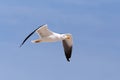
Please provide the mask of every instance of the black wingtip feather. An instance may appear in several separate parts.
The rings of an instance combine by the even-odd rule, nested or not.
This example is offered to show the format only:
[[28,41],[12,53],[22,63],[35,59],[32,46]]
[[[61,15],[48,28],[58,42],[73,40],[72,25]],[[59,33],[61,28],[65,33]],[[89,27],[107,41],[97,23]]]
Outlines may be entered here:
[[70,62],[70,60],[72,53],[71,55],[72,51],[72,47],[70,47],[68,51],[65,51],[65,55],[68,62]]
[[27,36],[24,40],[20,46],[21,48],[22,46],[26,41],[36,30],[35,30]]
[[65,55],[66,58],[69,63],[70,61],[70,60],[72,53],[72,46],[69,46],[66,41],[67,40],[63,40],[63,44]]
[[70,62],[69,58],[68,57],[67,61]]
[[[35,31],[39,29],[39,28],[43,26],[42,24],[41,26],[40,26],[28,35],[21,44],[20,47],[22,47],[22,46],[31,35],[35,33]],[[44,25],[45,25],[45,24],[44,23]]]

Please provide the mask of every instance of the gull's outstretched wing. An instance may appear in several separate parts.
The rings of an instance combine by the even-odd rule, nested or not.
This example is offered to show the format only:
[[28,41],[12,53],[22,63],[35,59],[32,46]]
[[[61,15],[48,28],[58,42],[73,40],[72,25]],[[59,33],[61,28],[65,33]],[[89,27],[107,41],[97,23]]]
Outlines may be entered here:
[[71,37],[68,39],[66,39],[62,41],[64,49],[65,54],[67,61],[71,62],[70,61],[69,59],[71,58],[72,50],[73,43],[71,33],[69,36]]
[[37,30],[43,26],[45,25],[42,25],[40,26],[28,35],[23,41],[20,46],[21,47],[31,35],[35,33],[36,31]]
[[37,30],[36,31],[40,37],[46,37],[51,35],[55,32],[50,31],[48,28],[47,24],[45,25],[42,27],[41,27]]

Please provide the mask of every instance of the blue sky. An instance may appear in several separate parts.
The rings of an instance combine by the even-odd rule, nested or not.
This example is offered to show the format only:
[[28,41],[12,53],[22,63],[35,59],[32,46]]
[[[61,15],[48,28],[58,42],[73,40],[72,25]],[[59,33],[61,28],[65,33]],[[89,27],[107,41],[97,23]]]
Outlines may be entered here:
[[[119,11],[120,5],[120,0],[90,0],[92,1],[86,0],[59,0],[61,1],[53,0],[18,0],[20,1],[12,0],[0,0],[0,38],[1,36],[0,45],[0,80],[120,80],[120,21],[120,9]],[[33,44],[29,42],[39,37],[35,33],[25,44],[21,49],[19,46],[26,36],[32,31],[42,24],[48,24],[49,28],[54,31],[60,33],[71,33],[73,36],[74,44],[72,57],[70,63],[67,62],[65,58],[64,53],[61,42],[55,43],[47,43]]]

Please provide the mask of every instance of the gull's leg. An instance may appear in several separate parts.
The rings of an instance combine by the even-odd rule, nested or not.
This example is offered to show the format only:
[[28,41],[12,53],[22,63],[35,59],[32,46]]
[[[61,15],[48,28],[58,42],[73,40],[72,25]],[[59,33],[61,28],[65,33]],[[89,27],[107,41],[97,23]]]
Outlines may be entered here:
[[37,40],[30,41],[33,43],[38,43],[42,41],[41,39],[37,39]]

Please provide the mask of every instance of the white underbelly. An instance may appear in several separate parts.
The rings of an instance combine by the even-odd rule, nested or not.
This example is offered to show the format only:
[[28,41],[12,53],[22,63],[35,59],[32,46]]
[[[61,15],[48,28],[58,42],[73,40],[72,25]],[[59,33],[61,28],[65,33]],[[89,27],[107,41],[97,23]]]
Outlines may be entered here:
[[42,38],[42,42],[55,42],[63,40],[62,39],[58,37],[53,37],[52,36],[48,37]]

